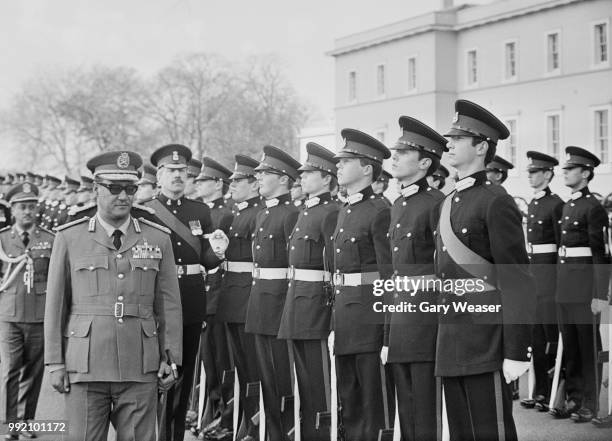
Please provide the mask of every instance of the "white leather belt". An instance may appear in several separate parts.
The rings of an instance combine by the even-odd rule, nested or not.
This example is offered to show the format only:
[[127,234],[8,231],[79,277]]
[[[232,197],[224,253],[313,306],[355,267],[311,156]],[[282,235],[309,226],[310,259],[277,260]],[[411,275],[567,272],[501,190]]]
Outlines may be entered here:
[[527,249],[528,253],[531,254],[540,254],[553,253],[557,253],[558,249],[556,244],[528,244]]
[[311,282],[315,282],[330,281],[331,277],[330,273],[322,270],[297,269],[292,266],[288,270],[288,274],[287,278],[291,280]]
[[364,273],[333,273],[333,284],[336,286],[355,286],[370,285],[374,283],[374,281],[380,279],[380,275],[379,272],[368,272]]
[[242,273],[253,273],[253,263],[251,262],[225,261],[224,266],[225,271],[231,272]]
[[192,275],[206,273],[206,272],[201,265],[197,264],[191,264],[187,265],[177,265],[177,275],[181,276],[184,275]]
[[275,280],[282,279],[287,279],[288,268],[266,268],[254,267],[252,271],[252,277],[255,279]]
[[558,255],[561,257],[587,257],[592,256],[592,252],[590,247],[569,247],[561,246],[558,251]]

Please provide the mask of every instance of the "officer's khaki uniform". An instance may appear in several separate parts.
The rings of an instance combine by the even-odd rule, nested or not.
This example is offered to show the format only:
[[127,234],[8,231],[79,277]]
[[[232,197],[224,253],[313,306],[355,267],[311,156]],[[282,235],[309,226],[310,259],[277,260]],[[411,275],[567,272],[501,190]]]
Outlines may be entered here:
[[45,326],[45,363],[53,368],[65,363],[71,385],[70,392],[65,395],[66,413],[70,427],[70,440],[106,440],[109,417],[117,432],[117,440],[153,440],[155,436],[157,376],[161,355],[169,349],[177,365],[182,361],[182,323],[180,298],[170,237],[163,227],[131,218],[124,228],[121,247],[116,251],[111,238],[97,216],[91,219],[84,218],[59,228],[50,264]]

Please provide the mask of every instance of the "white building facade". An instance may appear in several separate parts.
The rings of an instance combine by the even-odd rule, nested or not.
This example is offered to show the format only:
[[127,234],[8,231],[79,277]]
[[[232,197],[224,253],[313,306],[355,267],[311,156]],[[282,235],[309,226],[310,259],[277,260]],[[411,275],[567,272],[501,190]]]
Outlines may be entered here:
[[[498,153],[515,164],[505,185],[511,194],[528,198],[532,194],[527,182],[525,151],[537,150],[554,155],[563,161],[565,145],[576,145],[589,149],[603,160],[590,187],[605,196],[612,191],[612,72],[610,42],[612,0],[505,0],[477,6],[451,7],[338,39],[329,54],[335,57],[335,114],[337,143],[341,128],[353,127],[367,132],[391,146],[400,135],[398,120],[400,115],[412,115],[444,133],[450,126],[454,112],[453,102],[460,98],[472,100],[484,106],[505,121],[512,136],[498,145]],[[568,196],[559,169],[551,187],[563,196]]]

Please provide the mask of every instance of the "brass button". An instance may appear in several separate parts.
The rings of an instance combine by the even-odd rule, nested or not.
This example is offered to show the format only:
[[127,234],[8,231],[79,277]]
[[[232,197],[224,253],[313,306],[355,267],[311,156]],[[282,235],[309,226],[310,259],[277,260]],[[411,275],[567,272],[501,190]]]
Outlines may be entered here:
[[400,249],[398,247],[394,247],[393,250],[395,252],[396,252]]
[[340,253],[340,249],[339,248],[335,250],[337,251],[335,252]]
[[119,318],[118,321],[119,323],[123,323],[123,319],[121,318]]
[[124,274],[123,273],[119,273],[118,276],[119,279],[123,279],[124,278]]
[[122,254],[117,254],[116,258],[117,257],[119,259],[121,259],[123,257]]
[[466,229],[468,228],[462,228],[461,232],[464,234],[466,234],[468,230]]
[[122,301],[124,300],[124,297],[120,295],[121,296],[118,296],[117,300],[121,302]]
[[177,241],[177,246],[181,246],[183,244],[179,241]]
[[460,198],[459,197],[455,197],[454,201],[457,202],[461,201],[460,200]]

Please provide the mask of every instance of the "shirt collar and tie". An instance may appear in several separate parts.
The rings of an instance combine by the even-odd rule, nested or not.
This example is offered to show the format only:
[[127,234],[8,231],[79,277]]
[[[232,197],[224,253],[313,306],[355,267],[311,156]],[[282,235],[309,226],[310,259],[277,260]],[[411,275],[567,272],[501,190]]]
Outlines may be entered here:
[[125,222],[117,228],[104,221],[97,213],[96,217],[98,222],[100,226],[102,226],[109,238],[112,237],[113,239],[113,244],[115,247],[115,249],[119,249],[121,245],[121,237],[127,234],[127,231],[131,220],[131,216],[128,216]]
[[27,230],[25,230],[21,228],[16,224],[15,223],[14,227],[17,234],[20,238],[22,241],[24,245],[24,247],[27,247],[30,241],[31,236],[34,230],[34,226]]

